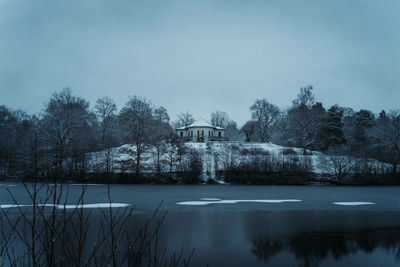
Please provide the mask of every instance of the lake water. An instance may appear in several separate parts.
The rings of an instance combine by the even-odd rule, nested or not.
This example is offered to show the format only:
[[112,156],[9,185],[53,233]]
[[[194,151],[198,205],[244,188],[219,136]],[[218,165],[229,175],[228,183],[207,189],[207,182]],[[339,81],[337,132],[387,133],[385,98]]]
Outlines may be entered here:
[[[135,206],[135,215],[140,222],[149,217],[162,201],[161,212],[168,211],[160,233],[160,246],[165,247],[170,251],[179,251],[183,248],[187,251],[195,250],[190,266],[278,266],[400,266],[400,187],[356,187],[300,186],[231,186],[209,185],[182,186],[174,185],[111,185],[112,202]],[[9,188],[20,204],[29,204],[29,199],[20,183],[13,186],[4,183],[0,188],[0,205],[8,205],[13,203],[5,189]],[[87,190],[85,204],[107,203],[107,187],[103,185],[90,185]],[[72,206],[80,191],[80,185],[69,185],[70,193],[70,203]],[[96,212],[96,204],[88,207]]]

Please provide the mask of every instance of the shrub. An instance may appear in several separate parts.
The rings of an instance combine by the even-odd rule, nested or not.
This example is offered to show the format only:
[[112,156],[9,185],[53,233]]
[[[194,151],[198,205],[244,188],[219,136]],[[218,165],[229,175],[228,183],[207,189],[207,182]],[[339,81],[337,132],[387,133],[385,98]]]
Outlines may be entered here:
[[283,149],[281,153],[284,155],[297,155],[297,153],[294,149],[290,148],[287,148]]
[[[194,250],[186,260],[183,256],[183,248],[179,253],[167,254],[165,248],[160,248],[159,241],[159,233],[167,212],[160,213],[161,203],[152,215],[142,223],[132,217],[134,208],[129,206],[124,208],[100,208],[100,216],[92,216],[92,212],[79,207],[85,204],[86,186],[82,185],[79,197],[74,203],[75,207],[67,211],[66,204],[71,205],[68,192],[68,188],[61,184],[50,185],[35,182],[23,184],[30,199],[30,208],[22,208],[13,194],[9,192],[10,196],[14,201],[13,211],[4,208],[0,209],[0,266],[156,266],[188,266]],[[108,202],[112,203],[111,193],[109,187],[107,191]]]

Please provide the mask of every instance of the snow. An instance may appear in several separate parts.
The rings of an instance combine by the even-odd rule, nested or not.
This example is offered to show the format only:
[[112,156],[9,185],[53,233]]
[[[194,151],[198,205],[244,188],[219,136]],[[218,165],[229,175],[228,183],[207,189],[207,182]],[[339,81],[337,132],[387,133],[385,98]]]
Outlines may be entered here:
[[198,120],[186,127],[185,128],[201,127],[216,128],[213,126],[209,123],[203,120]]
[[332,203],[336,205],[351,206],[367,205],[373,205],[377,203],[371,202],[334,202]]
[[[217,183],[224,184],[223,180],[217,180],[216,175],[217,171],[224,170],[226,167],[224,162],[233,162],[234,165],[238,166],[242,163],[252,159],[251,151],[267,154],[276,161],[285,160],[290,160],[297,157],[299,160],[310,161],[313,173],[322,174],[327,171],[319,164],[321,158],[326,157],[322,152],[314,151],[309,151],[308,155],[304,155],[302,148],[289,147],[285,147],[270,143],[256,143],[225,141],[227,142],[187,142],[185,145],[188,151],[192,149],[198,152],[203,162],[203,166],[201,178],[205,182],[209,179],[213,180]],[[135,170],[135,146],[128,144],[111,149],[111,157],[110,161],[112,171],[116,173],[133,173]],[[99,172],[104,171],[105,165],[106,151],[89,153],[89,163],[88,161],[89,172]],[[142,154],[142,171],[150,173],[156,172],[155,149],[151,149]],[[379,172],[390,170],[391,166],[369,158],[366,166]],[[160,160],[164,162],[161,171],[164,172],[169,172],[169,166],[165,162],[168,162],[168,153],[169,149],[167,143],[165,152],[161,156]],[[181,167],[187,165],[188,160],[184,156]],[[183,168],[174,165],[172,171],[178,171]],[[247,150],[249,153],[243,153]],[[354,158],[354,161],[359,160]]]
[[[87,204],[69,205],[64,205],[44,204],[38,204],[35,206],[40,207],[55,207],[58,209],[69,209],[94,208],[120,208],[129,206],[131,204],[121,203],[95,203],[91,204]],[[20,208],[25,207],[33,207],[33,205],[17,204],[2,204],[4,205],[0,205],[0,209]]]
[[244,200],[216,200],[204,198],[202,198],[202,201],[187,201],[175,203],[178,205],[188,205],[203,206],[211,204],[228,204],[247,203],[270,203],[275,204],[289,202],[300,202],[303,200],[293,199],[264,199]]

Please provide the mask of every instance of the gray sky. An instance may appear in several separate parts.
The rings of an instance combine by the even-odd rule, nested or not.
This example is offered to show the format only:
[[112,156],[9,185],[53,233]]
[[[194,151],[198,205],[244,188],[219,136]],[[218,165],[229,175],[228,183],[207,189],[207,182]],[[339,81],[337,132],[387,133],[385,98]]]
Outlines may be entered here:
[[244,1],[234,0],[187,1],[155,0],[140,1],[122,0],[117,1],[93,0],[66,1],[50,0],[0,0],[0,103],[34,113],[40,112],[53,92],[68,86],[78,95],[90,101],[92,106],[97,98],[106,95],[114,99],[120,109],[131,95],[146,96],[157,106],[164,105],[173,119],[179,113],[187,110],[199,118],[209,119],[211,111],[224,110],[241,125],[250,117],[249,106],[258,98],[265,98],[283,108],[287,108],[302,86],[313,85],[317,100],[328,106],[336,103],[356,109],[366,108],[378,113],[381,109],[399,109],[400,103],[400,0],[373,1],[363,0]]

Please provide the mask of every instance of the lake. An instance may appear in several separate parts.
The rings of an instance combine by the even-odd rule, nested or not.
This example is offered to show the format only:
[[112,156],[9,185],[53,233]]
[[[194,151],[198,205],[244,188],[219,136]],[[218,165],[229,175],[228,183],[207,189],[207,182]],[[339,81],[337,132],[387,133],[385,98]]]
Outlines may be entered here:
[[[195,249],[190,266],[279,266],[400,266],[400,187],[346,187],[324,186],[281,186],[161,185],[110,185],[112,202],[129,204],[135,207],[134,214],[138,222],[146,220],[162,202],[160,212],[168,211],[160,232],[160,246],[165,247],[170,251],[180,251],[183,247],[187,253]],[[0,184],[0,205],[8,205],[13,203],[6,189],[10,190],[20,204],[29,204],[29,199],[22,184]],[[107,203],[107,185],[89,185],[86,192],[85,204]],[[81,185],[69,185],[69,204],[73,205],[80,193]],[[18,216],[15,208],[10,210],[11,216]],[[99,210],[94,208],[94,215]]]

